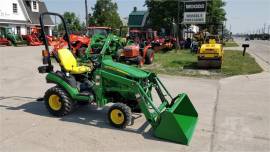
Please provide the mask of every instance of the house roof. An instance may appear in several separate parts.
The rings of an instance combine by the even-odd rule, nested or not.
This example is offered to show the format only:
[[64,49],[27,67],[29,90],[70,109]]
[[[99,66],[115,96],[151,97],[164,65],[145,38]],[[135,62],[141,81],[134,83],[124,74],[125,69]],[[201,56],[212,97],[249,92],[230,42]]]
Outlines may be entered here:
[[147,12],[149,11],[134,11],[129,14],[128,25],[130,27],[144,27],[146,19],[149,13]]
[[[40,24],[39,19],[40,14],[44,12],[48,12],[47,8],[44,2],[38,1],[37,1],[39,4],[39,12],[33,12],[31,8],[31,4],[30,2],[32,1],[23,0],[24,5],[27,11],[27,15],[28,14],[31,21],[31,24],[35,25],[39,25]],[[53,26],[54,24],[50,16],[46,15],[48,16],[44,16],[44,25],[47,26],[45,25],[49,26]]]
[[2,23],[6,24],[4,23],[9,24],[15,24],[13,23],[20,24],[27,24],[28,22],[28,21],[14,20],[4,19],[0,19],[0,23]]
[[134,11],[129,14],[130,15],[144,15],[148,12],[146,11]]

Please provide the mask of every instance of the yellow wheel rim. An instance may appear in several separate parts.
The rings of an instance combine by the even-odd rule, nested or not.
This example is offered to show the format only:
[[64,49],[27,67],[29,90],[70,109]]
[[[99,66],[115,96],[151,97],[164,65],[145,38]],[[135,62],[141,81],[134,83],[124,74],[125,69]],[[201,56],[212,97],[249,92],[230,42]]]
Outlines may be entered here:
[[110,117],[112,121],[114,124],[118,124],[119,125],[123,123],[125,118],[124,119],[124,115],[122,111],[118,109],[113,109],[110,114]]
[[50,108],[56,111],[61,109],[62,103],[60,101],[60,97],[57,95],[51,95],[49,98],[49,104]]

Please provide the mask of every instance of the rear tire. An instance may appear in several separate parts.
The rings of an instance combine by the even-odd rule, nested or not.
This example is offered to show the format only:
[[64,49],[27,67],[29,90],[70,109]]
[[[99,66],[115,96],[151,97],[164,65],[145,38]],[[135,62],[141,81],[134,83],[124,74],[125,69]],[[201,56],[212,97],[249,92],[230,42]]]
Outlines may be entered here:
[[210,68],[210,65],[208,60],[199,59],[198,57],[197,66],[199,69],[203,69]]
[[53,115],[59,117],[66,115],[72,112],[74,107],[75,103],[73,103],[68,94],[61,88],[57,86],[56,86],[47,90],[44,96],[45,105],[48,111]]
[[152,64],[152,63],[154,59],[154,51],[152,49],[148,49],[146,54],[145,61],[146,64]]
[[129,108],[126,104],[120,103],[115,103],[115,104],[111,106],[107,114],[108,119],[111,125],[117,128],[125,128],[131,121],[132,114],[131,111],[130,106]]

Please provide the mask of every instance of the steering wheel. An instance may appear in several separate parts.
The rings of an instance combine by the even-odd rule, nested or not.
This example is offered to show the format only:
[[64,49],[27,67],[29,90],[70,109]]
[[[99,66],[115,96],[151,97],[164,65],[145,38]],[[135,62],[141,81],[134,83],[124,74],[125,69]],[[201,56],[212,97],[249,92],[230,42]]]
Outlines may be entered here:
[[96,68],[100,67],[101,63],[100,65],[99,58],[100,54],[91,54],[90,59],[93,64],[94,68]]

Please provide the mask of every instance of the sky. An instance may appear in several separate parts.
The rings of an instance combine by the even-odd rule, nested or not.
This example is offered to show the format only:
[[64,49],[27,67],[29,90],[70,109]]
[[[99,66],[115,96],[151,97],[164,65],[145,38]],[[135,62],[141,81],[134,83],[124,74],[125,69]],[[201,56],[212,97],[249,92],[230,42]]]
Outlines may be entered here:
[[[226,4],[225,8],[227,15],[227,19],[226,23],[228,30],[231,26],[232,33],[251,33],[255,32],[260,28],[261,30],[264,26],[265,23],[266,29],[270,26],[270,0],[225,0]],[[268,32],[267,29],[266,32]]]
[[[264,26],[266,27],[266,32],[268,32],[267,29],[270,28],[270,0],[225,0],[226,4],[224,8],[227,13],[226,17],[227,19],[226,23],[226,27],[234,33],[252,33],[258,31],[259,28],[261,31]],[[85,18],[85,13],[84,0],[43,0],[46,4],[49,11],[57,12],[62,13],[66,11],[71,11],[76,13],[80,18],[82,22]],[[127,17],[132,10],[135,5],[139,10],[146,10],[146,7],[144,5],[145,0],[114,0],[112,1],[117,2],[118,6],[118,11],[121,17]],[[90,7],[94,7],[96,0],[88,0],[88,9],[92,12]]]

